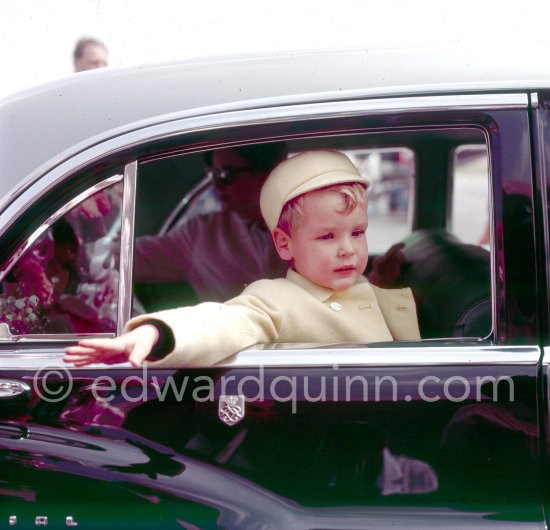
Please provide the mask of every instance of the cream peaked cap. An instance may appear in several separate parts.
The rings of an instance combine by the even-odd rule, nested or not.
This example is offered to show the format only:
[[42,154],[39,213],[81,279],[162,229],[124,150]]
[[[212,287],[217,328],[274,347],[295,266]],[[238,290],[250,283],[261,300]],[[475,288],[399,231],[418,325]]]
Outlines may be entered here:
[[323,150],[307,151],[292,157],[280,163],[269,175],[262,188],[260,198],[260,206],[263,217],[271,232],[277,225],[284,206],[288,201],[304,193],[335,184],[354,182],[359,182],[368,187],[369,180],[361,176],[357,169],[347,156],[337,151]]

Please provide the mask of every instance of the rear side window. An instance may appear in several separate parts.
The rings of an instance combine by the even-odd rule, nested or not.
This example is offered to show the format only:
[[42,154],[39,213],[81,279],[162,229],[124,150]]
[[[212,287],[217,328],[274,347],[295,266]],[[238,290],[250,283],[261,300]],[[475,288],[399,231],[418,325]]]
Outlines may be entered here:
[[92,190],[83,200],[60,215],[54,216],[55,220],[42,228],[42,233],[24,253],[4,278],[0,287],[0,322],[7,324],[12,335],[41,334],[113,333],[116,329],[118,294],[118,258],[116,254],[121,224],[122,183],[118,182],[98,191]]

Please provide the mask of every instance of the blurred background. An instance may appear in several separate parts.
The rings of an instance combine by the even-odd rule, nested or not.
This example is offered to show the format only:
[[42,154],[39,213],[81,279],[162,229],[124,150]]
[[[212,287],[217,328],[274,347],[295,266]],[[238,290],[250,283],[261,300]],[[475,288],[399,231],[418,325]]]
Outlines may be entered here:
[[483,46],[498,54],[503,44],[511,48],[520,41],[530,40],[537,45],[547,46],[550,42],[550,34],[544,26],[550,12],[549,0],[533,0],[524,6],[499,0],[462,0],[458,2],[435,0],[279,0],[275,2],[260,2],[256,0],[203,0],[196,2],[167,0],[0,0],[0,57],[3,71],[0,86],[0,97],[36,84],[73,73],[72,54],[76,41],[83,36],[95,37],[105,43],[109,52],[109,65],[115,67],[214,55],[287,50],[319,49],[336,47]]

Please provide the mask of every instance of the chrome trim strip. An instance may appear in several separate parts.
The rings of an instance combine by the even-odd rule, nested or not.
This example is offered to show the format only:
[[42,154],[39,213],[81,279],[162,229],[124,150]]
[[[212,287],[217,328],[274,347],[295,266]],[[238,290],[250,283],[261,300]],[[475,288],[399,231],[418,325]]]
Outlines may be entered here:
[[[488,337],[494,337],[500,326],[498,319],[497,305],[497,293],[502,292],[497,282],[502,281],[497,273],[498,269],[498,261],[497,242],[495,237],[494,206],[494,183],[493,160],[491,139],[486,130],[483,130],[487,152],[488,180],[488,203],[489,213],[488,217],[489,223],[489,239],[491,296],[491,316],[492,322],[491,331]],[[500,337],[499,342],[504,342],[506,337]]]
[[133,161],[125,166],[124,173],[124,186],[122,204],[121,242],[120,255],[119,280],[119,292],[117,308],[117,335],[122,334],[125,323],[131,318],[132,302],[132,266],[134,250],[134,228],[135,206],[137,182],[137,173],[138,161]]
[[5,276],[11,269],[15,263],[54,223],[80,203],[88,198],[92,195],[112,185],[122,181],[122,175],[118,174],[108,178],[97,184],[92,186],[74,198],[64,205],[52,215],[27,239],[5,263],[4,267],[0,268],[0,282]]
[[[543,116],[542,118],[541,113],[546,111],[539,106],[534,114],[535,137],[534,148],[536,148],[535,159],[540,161],[540,167],[535,169],[535,174],[536,180],[541,187],[541,192],[539,196],[541,203],[543,234],[543,241],[546,259],[545,262],[545,269],[547,286],[550,285],[550,221],[548,213],[550,208],[547,191],[550,186],[550,171],[547,170],[550,160],[547,159],[543,142],[548,135],[545,131]],[[543,352],[546,354],[546,347]],[[543,365],[545,361],[543,356]]]
[[[497,243],[494,236],[495,232],[494,225],[494,195],[493,191],[494,183],[493,160],[491,139],[487,131],[481,127],[477,127],[483,135],[485,142],[484,148],[487,154],[488,182],[488,208],[489,214],[488,218],[489,224],[489,241],[490,263],[491,305],[491,329],[488,335],[483,339],[488,339],[494,336],[499,327],[497,308],[497,299],[499,275],[497,274],[498,266],[498,253],[495,251]],[[507,336],[500,336],[498,341],[504,342]]]
[[[529,365],[538,363],[540,353],[537,347],[503,347],[487,345],[455,346],[444,345],[440,347],[435,342],[421,346],[417,344],[413,346],[368,347],[360,346],[338,345],[331,349],[318,347],[304,348],[297,345],[282,349],[269,349],[269,344],[263,349],[248,349],[218,365],[222,367],[285,366],[291,367],[306,366],[324,366],[334,364],[340,366],[396,366],[403,365],[412,366],[477,365],[492,364],[497,365],[524,364]],[[287,345],[276,345],[280,348]]]
[[[196,110],[160,117],[166,121],[158,124],[159,118],[129,125],[92,138],[59,155],[39,168],[16,189],[10,195],[11,202],[0,215],[0,239],[5,231],[2,227],[9,226],[22,210],[27,209],[46,188],[56,184],[75,171],[94,161],[114,154],[130,147],[136,147],[147,141],[158,140],[181,134],[216,129],[220,127],[254,125],[309,118],[313,119],[402,112],[425,112],[429,110],[484,109],[504,109],[527,108],[528,102],[527,94],[522,93],[498,94],[478,94],[402,97],[379,99],[364,99],[307,103],[292,105],[265,107],[270,104],[281,105],[282,101],[272,100],[262,101],[263,108],[240,110],[226,110],[232,107],[225,105]],[[33,188],[39,186],[39,192]]]
[[546,368],[550,366],[550,346],[543,347],[541,362],[542,366]]
[[[488,365],[502,366],[509,365],[536,365],[540,357],[539,347],[523,346],[513,346],[471,345],[449,346],[449,342],[439,346],[434,342],[427,341],[425,347],[416,342],[414,346],[398,346],[389,344],[389,347],[370,347],[361,345],[341,344],[332,346],[291,344],[261,345],[247,349],[217,365],[216,368],[254,368],[261,367],[286,368],[336,366],[384,366],[388,367],[401,366],[415,366]],[[31,353],[13,348],[0,350],[0,370],[31,370],[50,365],[60,365],[72,370],[93,370],[104,371],[135,369],[128,363],[110,365],[98,364],[80,368],[71,367],[62,362],[63,353],[61,349],[43,347]],[[155,370],[152,365],[147,370]]]

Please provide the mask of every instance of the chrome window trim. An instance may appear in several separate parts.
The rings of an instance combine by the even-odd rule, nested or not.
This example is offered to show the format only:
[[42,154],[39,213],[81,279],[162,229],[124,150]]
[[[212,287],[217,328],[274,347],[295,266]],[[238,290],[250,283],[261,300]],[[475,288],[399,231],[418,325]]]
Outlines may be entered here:
[[80,203],[90,197],[94,194],[106,188],[123,180],[123,175],[117,174],[106,179],[92,186],[69,201],[60,208],[53,214],[20,245],[12,256],[8,259],[0,270],[0,282],[4,279],[5,275],[10,271],[12,267],[27,250],[58,220]]
[[319,102],[282,106],[280,101],[274,100],[278,106],[267,107],[272,100],[263,101],[264,107],[244,110],[214,112],[214,108],[202,109],[201,115],[187,111],[164,117],[165,122],[158,124],[158,119],[132,124],[90,139],[59,155],[32,174],[7,197],[11,202],[0,215],[0,238],[4,233],[1,227],[10,226],[19,213],[26,209],[52,186],[56,185],[71,174],[93,162],[147,142],[165,139],[180,135],[232,126],[248,126],[306,119],[319,119],[373,115],[385,113],[439,111],[446,110],[527,109],[529,97],[524,93],[494,94],[476,94],[425,96],[348,100],[332,102]]
[[[263,368],[354,367],[385,367],[389,369],[399,366],[422,367],[431,366],[436,367],[458,365],[464,366],[491,365],[497,366],[516,365],[536,366],[539,361],[541,353],[537,346],[498,346],[482,344],[452,346],[426,342],[427,345],[375,347],[361,345],[343,344],[333,346],[288,344],[254,346],[212,367],[204,367],[198,369],[237,368]],[[60,366],[70,371],[87,370],[107,371],[118,370],[142,370],[125,363],[115,365],[95,364],[83,367],[66,366],[62,361],[63,352],[59,349],[48,348],[44,346],[30,353],[13,347],[0,350],[0,366],[5,370],[33,370],[43,367]],[[153,366],[146,367],[148,371],[158,369]],[[159,368],[163,370],[176,370],[179,368]]]
[[[495,336],[499,327],[497,307],[497,293],[504,290],[502,284],[503,282],[497,273],[499,269],[497,246],[497,242],[495,237],[494,204],[494,180],[492,147],[488,133],[485,129],[483,133],[485,137],[487,153],[488,173],[488,180],[489,236],[490,267],[491,297],[491,320],[492,320],[490,336]],[[499,342],[504,342],[505,337],[498,337]]]
[[543,346],[542,354],[541,363],[543,367],[548,368],[550,365],[550,346],[545,346],[544,348]]
[[[543,192],[539,194],[539,199],[541,203],[543,235],[543,241],[545,256],[545,268],[547,289],[550,289],[550,205],[546,191],[550,185],[550,172],[547,165],[550,161],[546,156],[544,146],[541,140],[545,138],[545,131],[542,118],[537,115],[534,123],[537,129],[533,132],[538,140],[534,145],[537,150],[534,157],[541,161],[540,175],[534,174],[540,183],[541,189]],[[539,113],[543,111],[538,99],[538,94],[531,94],[534,109]],[[546,347],[543,352],[546,354]]]
[[[490,275],[491,299],[491,329],[488,335],[483,339],[488,339],[494,336],[498,328],[497,321],[497,289],[499,288],[498,281],[499,278],[497,274],[499,257],[497,252],[495,252],[496,246],[494,223],[494,200],[493,185],[494,183],[492,147],[489,134],[484,128],[478,127],[484,137],[485,143],[485,148],[487,152],[488,176],[488,188],[489,228]],[[500,336],[499,341],[504,343],[506,336]]]
[[124,186],[122,204],[121,240],[119,274],[119,288],[117,310],[117,335],[122,334],[126,322],[131,318],[133,285],[132,282],[132,267],[134,248],[134,229],[135,207],[137,180],[137,172],[138,162],[136,160],[125,165],[124,172]]
[[[547,403],[550,403],[550,386],[548,383],[550,376],[550,346],[544,346],[542,352],[542,357],[541,361],[542,369],[543,383],[546,387],[545,391]],[[548,427],[548,423],[550,420],[550,411],[547,410],[545,415],[546,417],[546,427]]]

